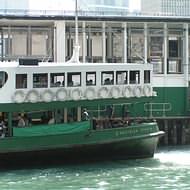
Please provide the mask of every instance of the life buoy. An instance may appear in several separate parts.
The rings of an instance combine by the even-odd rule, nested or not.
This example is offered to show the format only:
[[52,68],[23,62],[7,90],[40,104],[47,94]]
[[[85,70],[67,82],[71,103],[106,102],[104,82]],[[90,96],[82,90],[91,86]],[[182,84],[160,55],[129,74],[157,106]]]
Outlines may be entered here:
[[74,100],[78,100],[81,99],[82,95],[82,91],[78,88],[77,88],[73,90],[72,90],[71,94],[71,98]]
[[96,96],[96,92],[94,88],[90,87],[88,87],[85,91],[85,93],[84,94],[87,99],[90,100],[94,99]]
[[120,96],[120,91],[121,91],[119,87],[114,86],[114,87],[111,88],[111,96],[114,98],[119,98]]
[[123,90],[123,96],[127,98],[131,97],[131,87],[127,86],[129,87],[125,87]]
[[153,91],[150,96],[152,96],[156,97],[157,96],[157,92],[155,91]]
[[61,88],[57,90],[56,95],[56,99],[60,101],[65,101],[67,98],[68,94],[66,89],[65,88]]
[[107,87],[101,87],[98,91],[98,96],[101,98],[107,98],[109,93],[109,91]]
[[135,97],[141,97],[142,95],[142,90],[140,86],[136,86],[135,88],[134,86],[133,93]]
[[144,95],[148,97],[151,96],[151,87],[147,85],[145,87],[144,85],[143,91]]
[[39,92],[36,90],[30,90],[27,94],[27,100],[32,103],[38,102],[40,97]]
[[47,89],[48,90],[44,90],[41,94],[41,97],[42,101],[47,102],[49,102],[53,100],[54,96],[54,94],[51,90]]
[[25,93],[21,90],[19,90],[15,92],[12,98],[13,102],[17,103],[21,103],[24,102],[25,98]]

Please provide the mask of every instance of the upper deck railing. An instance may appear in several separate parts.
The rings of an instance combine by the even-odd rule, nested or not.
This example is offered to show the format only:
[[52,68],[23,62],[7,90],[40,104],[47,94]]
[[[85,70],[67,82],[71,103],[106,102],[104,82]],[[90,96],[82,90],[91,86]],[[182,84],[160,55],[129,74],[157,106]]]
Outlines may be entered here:
[[[104,11],[100,10],[100,11],[79,10],[78,12],[78,16],[91,17],[107,17],[111,16],[118,17],[128,17],[126,16],[135,17],[170,17],[175,18],[173,17],[186,18],[190,18],[190,12],[189,15],[184,15],[178,16],[174,14],[170,13],[164,13],[160,12],[156,13],[146,12],[132,12],[125,10],[127,11],[121,10],[123,11],[118,10],[114,11]],[[73,16],[75,15],[75,11],[67,10],[40,10],[22,9],[0,9],[0,16],[22,16],[32,17],[51,16]]]

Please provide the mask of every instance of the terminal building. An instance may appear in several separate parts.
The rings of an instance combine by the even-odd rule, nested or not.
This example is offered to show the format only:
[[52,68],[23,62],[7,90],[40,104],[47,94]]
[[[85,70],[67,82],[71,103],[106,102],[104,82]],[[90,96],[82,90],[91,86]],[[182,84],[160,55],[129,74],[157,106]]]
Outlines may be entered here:
[[[153,64],[155,74],[163,74],[167,75],[176,74],[185,74],[186,69],[189,62],[189,24],[187,18],[160,17],[108,16],[95,15],[91,16],[79,16],[79,33],[80,55],[80,62],[125,62],[142,63],[147,62]],[[70,58],[72,53],[74,38],[74,17],[65,15],[47,16],[21,15],[23,16],[1,15],[0,25],[1,29],[0,42],[0,59],[3,61],[9,61],[16,60],[21,57],[24,58],[36,58],[45,61],[49,61],[64,62]],[[85,12],[80,13],[85,15]]]

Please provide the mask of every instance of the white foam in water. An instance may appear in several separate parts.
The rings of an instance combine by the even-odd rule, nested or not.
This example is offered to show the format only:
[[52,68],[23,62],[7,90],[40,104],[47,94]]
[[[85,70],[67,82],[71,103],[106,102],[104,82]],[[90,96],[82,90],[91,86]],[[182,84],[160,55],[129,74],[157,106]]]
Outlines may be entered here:
[[186,151],[181,150],[180,152],[179,148],[176,152],[176,150],[163,151],[163,152],[161,151],[160,153],[156,153],[154,157],[154,158],[159,159],[160,162],[163,163],[169,163],[181,165],[190,165],[190,151],[184,150]]

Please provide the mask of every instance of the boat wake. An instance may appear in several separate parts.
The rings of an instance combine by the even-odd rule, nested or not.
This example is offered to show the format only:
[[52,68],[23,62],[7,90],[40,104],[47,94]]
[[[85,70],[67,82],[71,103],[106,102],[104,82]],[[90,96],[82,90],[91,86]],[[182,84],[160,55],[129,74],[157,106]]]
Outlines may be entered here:
[[177,146],[170,148],[172,147],[167,148],[167,150],[160,150],[159,152],[155,153],[154,158],[159,160],[160,163],[164,163],[182,165],[190,165],[190,146],[182,146],[176,147]]

